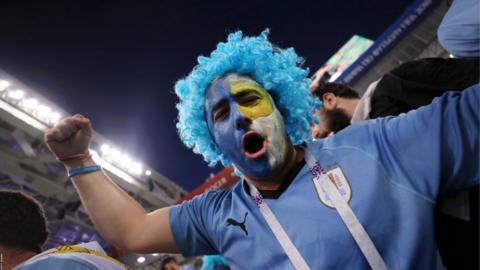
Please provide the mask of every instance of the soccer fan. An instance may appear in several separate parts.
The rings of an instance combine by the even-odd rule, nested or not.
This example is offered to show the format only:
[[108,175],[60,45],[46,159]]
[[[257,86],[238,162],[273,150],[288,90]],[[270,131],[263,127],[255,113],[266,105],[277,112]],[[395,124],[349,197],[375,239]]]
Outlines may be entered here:
[[336,136],[323,140],[310,141],[310,127],[318,101],[310,94],[308,72],[301,67],[302,60],[293,49],[281,49],[268,42],[266,31],[257,37],[244,37],[240,31],[232,34],[207,57],[198,57],[198,64],[187,77],[176,83],[175,90],[179,98],[177,130],[185,145],[204,157],[209,164],[233,165],[243,179],[231,189],[209,192],[180,205],[163,208],[149,214],[125,192],[113,183],[91,159],[88,151],[92,129],[90,121],[81,114],[66,118],[45,134],[46,142],[54,154],[65,164],[86,208],[101,234],[116,245],[135,252],[180,252],[186,256],[209,254],[223,254],[232,269],[389,269],[443,269],[433,237],[433,211],[438,194],[465,189],[479,182],[478,164],[479,160],[479,84],[458,93],[448,93],[427,106],[396,118],[386,118],[349,127]]
[[74,270],[126,270],[130,269],[122,263],[110,257],[108,257],[98,243],[93,242],[72,246],[62,246],[42,252],[42,247],[45,243],[48,237],[47,223],[43,208],[35,199],[20,192],[5,190],[0,190],[0,270],[61,270],[65,269]]

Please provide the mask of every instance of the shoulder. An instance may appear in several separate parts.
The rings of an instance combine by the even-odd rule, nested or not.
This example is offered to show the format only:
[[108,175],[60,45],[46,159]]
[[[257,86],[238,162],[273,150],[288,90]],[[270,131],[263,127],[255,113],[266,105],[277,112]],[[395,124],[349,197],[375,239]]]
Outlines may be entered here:
[[61,270],[65,269],[74,270],[80,269],[87,270],[98,270],[98,268],[93,265],[85,260],[81,260],[76,257],[71,256],[50,254],[39,258],[33,261],[28,262],[14,269],[16,270],[33,270],[38,269]]
[[225,202],[232,199],[234,191],[234,189],[236,185],[234,187],[227,189],[222,189],[205,192],[201,194],[196,196],[192,199],[181,204],[181,205],[186,204],[202,204],[206,203],[212,207],[219,207]]
[[368,145],[372,143],[372,141],[386,121],[389,121],[390,116],[386,118],[369,120],[355,123],[342,130],[336,134],[322,139],[313,140],[307,143],[307,145],[312,152],[316,153],[323,150],[328,149],[343,147],[356,147],[363,148]]
[[232,207],[239,198],[239,196],[243,196],[241,193],[243,192],[242,187],[242,181],[240,181],[232,187],[228,189],[224,189],[206,192],[202,194],[196,196],[192,199],[184,202],[178,205],[172,206],[170,209],[170,217],[172,218],[187,211],[187,212],[196,213],[201,216],[206,215],[215,215],[220,212],[227,211]]

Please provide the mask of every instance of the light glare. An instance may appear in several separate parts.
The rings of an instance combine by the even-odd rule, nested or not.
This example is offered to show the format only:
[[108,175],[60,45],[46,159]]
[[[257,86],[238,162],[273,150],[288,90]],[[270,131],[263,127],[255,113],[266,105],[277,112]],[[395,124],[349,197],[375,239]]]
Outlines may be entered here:
[[12,99],[19,100],[23,98],[25,94],[26,93],[22,90],[19,89],[15,90],[8,92],[7,96]]
[[103,154],[107,154],[109,153],[111,149],[109,145],[108,144],[104,144],[101,146],[101,150]]
[[5,80],[0,80],[0,91],[4,91],[6,89],[10,86],[10,82],[9,82]]
[[27,109],[35,109],[39,102],[37,102],[39,101],[33,98],[29,99],[27,99],[21,103],[21,106],[26,108]]
[[61,114],[57,112],[54,112],[50,114],[50,120],[52,124],[54,124],[60,121],[61,117]]

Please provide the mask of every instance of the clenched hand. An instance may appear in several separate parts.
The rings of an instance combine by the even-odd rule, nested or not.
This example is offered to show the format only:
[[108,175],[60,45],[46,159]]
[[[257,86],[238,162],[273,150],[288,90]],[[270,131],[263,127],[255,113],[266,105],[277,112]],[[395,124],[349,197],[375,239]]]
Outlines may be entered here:
[[47,130],[45,133],[45,141],[50,150],[59,158],[63,158],[87,153],[92,137],[92,127],[89,119],[77,113],[76,115],[64,118],[52,128]]

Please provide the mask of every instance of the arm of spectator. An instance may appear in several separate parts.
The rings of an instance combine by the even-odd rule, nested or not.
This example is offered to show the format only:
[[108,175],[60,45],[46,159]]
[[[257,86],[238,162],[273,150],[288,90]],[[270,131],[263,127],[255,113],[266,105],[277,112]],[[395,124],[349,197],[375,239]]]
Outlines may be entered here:
[[330,68],[331,67],[327,65],[323,67],[322,67],[315,72],[313,78],[312,82],[310,86],[310,90],[312,91],[318,88],[320,81],[323,76]]
[[398,117],[390,117],[379,119],[369,125],[372,132],[378,153],[382,157],[387,173],[399,176],[392,180],[412,190],[433,201],[442,193],[451,193],[466,189],[479,183],[479,131],[480,85],[477,84],[461,92],[449,92],[439,98],[435,99],[431,105],[420,108]]
[[[162,252],[175,253],[177,250],[170,227],[169,218],[169,208],[163,208],[148,214],[144,210],[141,205],[132,198],[101,171],[84,174],[79,174],[73,177],[74,184],[85,208],[100,234],[108,241],[115,245],[127,250],[141,253]],[[69,157],[81,154],[88,153],[88,148],[92,135],[92,128],[89,120],[81,115],[76,115],[64,119],[53,128],[46,131],[45,140],[51,151],[58,157]],[[96,164],[90,159],[85,160],[74,160],[63,162],[68,170],[83,166],[91,166]]]

